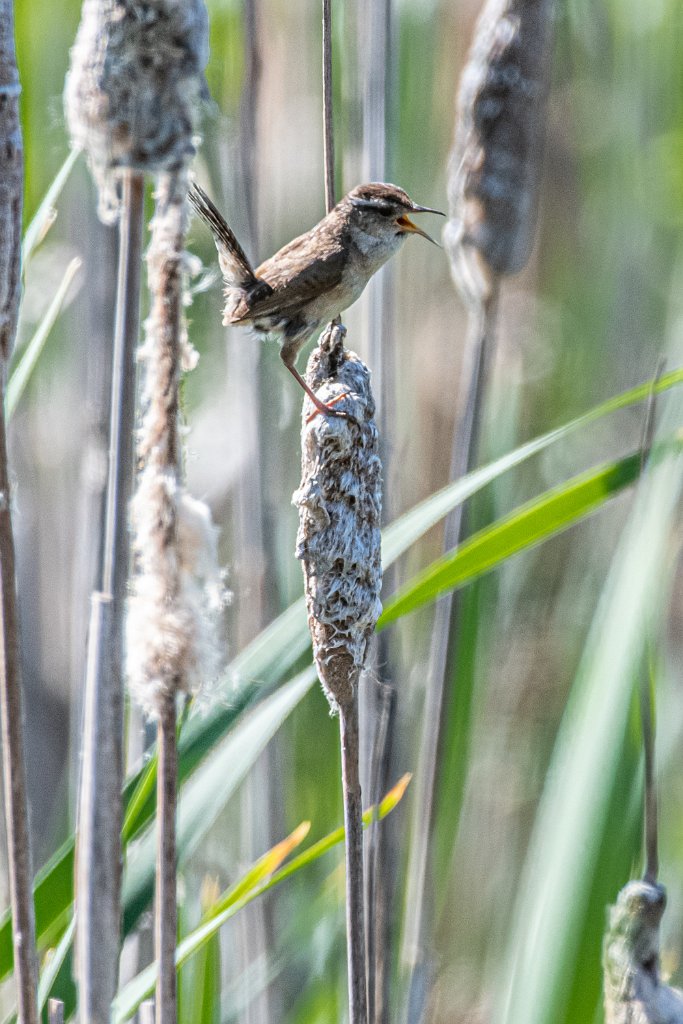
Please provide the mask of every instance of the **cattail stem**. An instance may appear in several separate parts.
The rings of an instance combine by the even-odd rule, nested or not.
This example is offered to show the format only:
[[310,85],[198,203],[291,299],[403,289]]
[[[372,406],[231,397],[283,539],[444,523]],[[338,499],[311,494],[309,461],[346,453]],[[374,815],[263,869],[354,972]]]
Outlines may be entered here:
[[64,1004],[62,1000],[52,998],[48,1000],[48,1024],[64,1024]]
[[158,836],[155,905],[155,944],[158,972],[156,995],[156,1024],[176,1024],[176,976],[175,953],[177,928],[176,879],[176,841],[175,820],[177,800],[177,758],[175,693],[162,697],[157,724],[158,769],[157,784],[157,820]]
[[[412,982],[423,984],[414,969],[420,962],[425,937],[427,864],[433,821],[436,789],[439,741],[443,723],[447,678],[448,653],[458,641],[451,627],[457,615],[458,595],[446,594],[436,604],[428,673],[430,684],[426,692],[420,747],[420,764],[417,774],[418,791],[415,802],[417,820],[413,828],[409,864],[407,907],[408,911],[404,944],[404,955],[413,970]],[[474,468],[477,460],[481,423],[492,355],[498,290],[496,285],[487,298],[472,304],[470,311],[460,407],[463,411],[454,430],[449,480],[455,481]],[[452,511],[446,519],[444,531],[444,550],[451,550],[460,542],[464,523],[462,504]],[[414,993],[408,1005],[414,1005]]]
[[[658,807],[655,756],[655,726],[652,713],[652,703],[650,666],[647,662],[641,676],[640,691],[640,708],[644,755],[644,803],[643,807],[644,827],[645,868],[643,880],[656,886],[659,869],[658,834]],[[645,484],[648,459],[651,450],[655,426],[656,400],[655,386],[664,371],[665,365],[664,358],[659,358],[647,405],[641,445],[641,486]]]
[[654,885],[657,881],[659,869],[658,840],[658,809],[655,764],[655,733],[652,715],[649,666],[645,667],[640,690],[640,704],[644,754],[644,832],[645,862],[644,881]]
[[123,642],[126,587],[129,571],[128,511],[134,470],[135,353],[138,340],[144,182],[141,173],[129,171],[124,172],[119,234],[120,242],[113,354],[109,456],[101,587],[92,600],[84,699],[82,767],[78,820],[77,896],[78,905],[77,972],[81,1013],[84,1022],[107,1023],[118,980],[121,858],[121,794],[123,782]]
[[326,210],[329,214],[335,204],[335,179],[333,117],[332,48],[332,33],[331,0],[323,0],[322,7],[322,71],[323,107],[325,190]]
[[114,339],[109,465],[106,514],[102,590],[120,601],[125,597],[128,569],[129,538],[127,516],[132,486],[134,462],[135,380],[135,352],[139,337],[140,315],[140,285],[142,261],[144,174],[129,170],[122,173],[122,204],[119,233],[120,241]]
[[17,990],[18,1016],[22,1024],[37,1024],[35,933],[24,743],[17,599],[15,577],[15,557],[10,510],[8,466],[4,411],[4,403],[0,401],[0,718],[2,738],[4,791],[10,895],[13,928],[14,974]]
[[15,55],[13,6],[11,0],[0,0],[0,728],[2,739],[2,766],[6,827],[15,976],[19,1021],[23,1024],[38,1024],[36,988],[37,978],[32,873],[23,728],[22,689],[14,543],[11,518],[10,487],[4,407],[4,395],[7,366],[15,338],[20,296],[21,220],[23,193],[23,152],[18,103],[20,87]]
[[363,864],[363,833],[361,791],[359,767],[359,724],[357,680],[349,687],[350,691],[349,699],[339,704],[345,835],[346,874],[346,917],[348,954],[349,1024],[367,1024],[366,959]]

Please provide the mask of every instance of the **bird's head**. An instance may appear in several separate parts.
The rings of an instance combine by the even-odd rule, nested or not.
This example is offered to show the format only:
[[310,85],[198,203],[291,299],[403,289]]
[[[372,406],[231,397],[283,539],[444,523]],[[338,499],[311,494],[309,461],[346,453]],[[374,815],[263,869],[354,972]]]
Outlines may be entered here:
[[403,189],[392,184],[382,183],[369,183],[355,188],[341,201],[347,210],[348,221],[351,228],[380,243],[392,250],[398,247],[409,234],[418,234],[438,245],[429,235],[412,221],[408,215],[427,212],[443,215],[440,211],[415,204]]

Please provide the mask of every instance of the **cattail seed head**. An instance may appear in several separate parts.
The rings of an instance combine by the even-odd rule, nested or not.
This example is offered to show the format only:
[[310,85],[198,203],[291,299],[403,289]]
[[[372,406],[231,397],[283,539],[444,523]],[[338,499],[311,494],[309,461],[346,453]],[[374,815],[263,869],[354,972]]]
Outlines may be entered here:
[[132,508],[132,542],[135,561],[127,619],[127,668],[129,688],[149,717],[157,717],[167,698],[178,692],[195,692],[214,677],[217,667],[216,625],[223,602],[222,578],[217,561],[217,534],[207,507],[189,496],[181,483],[181,444],[178,417],[178,387],[181,371],[195,362],[186,334],[183,307],[184,236],[187,218],[187,173],[161,175],[148,258],[148,267],[152,306],[145,328],[145,342],[138,354],[144,368],[143,415],[138,434],[138,455],[141,468]]
[[683,993],[666,985],[661,981],[659,964],[660,944],[660,926],[666,903],[666,894],[662,885],[642,880],[629,882],[619,893],[616,904],[610,908],[608,928],[603,945],[605,1012],[605,1024],[654,1024],[665,1021],[669,1024],[683,1024]]
[[204,71],[208,57],[208,19],[203,0],[84,0],[81,20],[66,81],[65,96],[66,115],[74,146],[85,149],[100,192],[100,215],[105,222],[115,220],[117,212],[116,172],[125,168],[153,173],[180,168],[194,153],[193,137],[197,121],[199,100],[206,90]]
[[488,297],[493,276],[518,272],[527,262],[532,243],[540,175],[552,35],[553,0],[487,0],[477,23],[474,40],[461,79],[454,146],[450,163],[449,197],[450,217],[444,235],[456,282],[468,297],[479,299]]
[[349,418],[315,415],[311,402],[305,401],[302,434],[302,482],[292,501],[300,511],[296,553],[303,566],[309,625],[318,673],[333,710],[351,700],[359,674],[365,663],[367,644],[381,612],[380,595],[382,573],[380,548],[381,468],[369,370],[354,353],[343,350],[344,328],[335,324],[327,328],[308,362],[307,381],[317,391],[326,403],[344,394],[339,406]]

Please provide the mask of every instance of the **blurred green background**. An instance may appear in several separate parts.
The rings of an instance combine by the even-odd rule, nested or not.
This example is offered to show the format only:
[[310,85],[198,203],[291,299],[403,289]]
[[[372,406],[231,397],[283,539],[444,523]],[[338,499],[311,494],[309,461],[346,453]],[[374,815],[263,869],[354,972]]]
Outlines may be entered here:
[[[379,876],[385,920],[380,930],[388,992],[383,1019],[446,1021],[599,1021],[600,945],[606,905],[641,863],[639,812],[639,723],[626,682],[613,731],[614,777],[592,780],[606,792],[592,830],[598,852],[567,896],[579,917],[557,963],[538,967],[553,991],[521,1017],[504,1007],[511,948],[531,931],[533,898],[521,883],[530,835],[561,830],[565,808],[555,805],[550,826],[538,807],[565,706],[582,700],[578,668],[615,553],[634,501],[629,491],[582,525],[515,558],[463,592],[461,637],[439,753],[439,777],[427,892],[427,930],[418,955],[403,945],[410,839],[420,820],[411,790],[386,823]],[[683,196],[683,9],[677,0],[611,0],[601,5],[565,0],[558,7],[537,242],[528,269],[504,283],[481,459],[493,458],[653,375],[660,355],[680,366]],[[73,829],[88,596],[96,576],[106,449],[107,400],[117,235],[96,221],[94,185],[80,159],[60,198],[58,219],[26,270],[20,345],[30,337],[74,255],[84,262],[11,427],[25,676],[29,771],[36,866],[43,863]],[[212,506],[233,598],[224,619],[225,665],[303,590],[294,554],[300,393],[281,365],[276,346],[220,326],[220,283],[201,271],[188,317],[201,362],[184,383],[188,487]],[[257,263],[324,215],[319,10],[317,1],[210,2],[211,56],[197,172]],[[458,79],[480,4],[417,0],[382,4],[334,3],[335,120],[338,194],[357,184],[384,159],[384,178],[403,186],[417,202],[444,209]],[[387,522],[447,482],[466,320],[444,253],[415,237],[347,315],[348,346],[370,361],[378,385],[384,434]],[[223,990],[205,1019],[323,1023],[346,1014],[341,853],[337,850],[241,912],[222,932],[214,966]],[[224,889],[257,857],[305,819],[318,839],[341,822],[337,726],[316,687],[298,704],[181,871],[182,926],[195,926],[208,878]],[[683,882],[681,731],[683,727],[681,578],[674,570],[681,535],[674,518],[661,524],[662,578],[648,593],[646,635],[657,689],[663,880],[670,894],[664,933],[665,968],[681,981]],[[26,224],[68,153],[61,96],[80,5],[17,1],[16,24],[26,159]],[[395,688],[387,781],[417,768],[433,612],[431,606],[390,627],[364,682],[366,804],[378,797],[372,776],[384,685]],[[499,479],[474,501],[473,521],[482,526],[575,473],[638,448],[645,411],[636,405],[580,431]],[[393,588],[441,553],[438,526],[401,560],[387,582]],[[143,916],[137,936],[127,942],[122,971],[127,978],[150,959],[150,922]],[[209,234],[195,221],[187,247],[210,269],[216,256]],[[369,126],[377,71],[386,100],[386,133]],[[135,765],[150,737],[132,712],[128,760]],[[373,17],[388,21],[388,56],[378,60]],[[619,648],[617,625],[602,640]],[[629,580],[643,578],[636,558]]]

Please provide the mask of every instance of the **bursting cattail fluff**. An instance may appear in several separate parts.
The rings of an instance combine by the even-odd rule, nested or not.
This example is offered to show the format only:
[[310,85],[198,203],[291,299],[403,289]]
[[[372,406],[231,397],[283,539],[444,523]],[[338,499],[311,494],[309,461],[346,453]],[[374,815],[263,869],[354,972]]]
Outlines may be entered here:
[[196,125],[200,97],[206,94],[204,71],[208,57],[208,19],[203,0],[85,0],[65,89],[66,115],[74,146],[85,149],[100,192],[100,216],[106,221],[113,221],[117,215],[116,172],[124,168],[155,173],[180,168],[194,154],[193,135]]
[[605,1024],[683,1024],[683,993],[663,983],[660,976],[660,926],[666,903],[664,886],[646,881],[630,881],[619,893],[616,904],[610,908],[608,928],[603,945]]
[[327,403],[343,395],[339,408],[348,413],[348,419],[315,414],[311,402],[305,401],[302,434],[302,482],[292,501],[300,511],[296,553],[303,565],[309,625],[318,673],[333,710],[350,699],[366,657],[367,644],[381,612],[380,595],[382,573],[380,543],[381,488],[382,478],[369,370],[356,355],[343,349],[344,328],[335,324],[325,331],[308,361],[307,381],[314,390],[326,384],[320,394]]
[[450,218],[444,233],[456,282],[468,298],[487,298],[493,276],[518,272],[526,264],[532,243],[540,175],[552,36],[553,0],[488,0],[478,18],[474,40],[462,75],[458,103],[455,142],[450,162],[449,199]]
[[185,230],[187,175],[183,173],[161,175],[147,264],[153,305],[145,326],[146,338],[138,356],[144,367],[143,415],[138,434],[138,455],[141,468],[132,508],[132,535],[135,564],[127,623],[127,666],[130,691],[150,717],[158,715],[161,700],[179,691],[195,692],[202,683],[213,678],[217,665],[216,623],[223,600],[222,582],[217,563],[216,532],[207,506],[189,496],[181,482],[181,446],[178,419],[178,386],[181,370],[193,367],[197,357],[187,338],[182,307],[183,243]]

